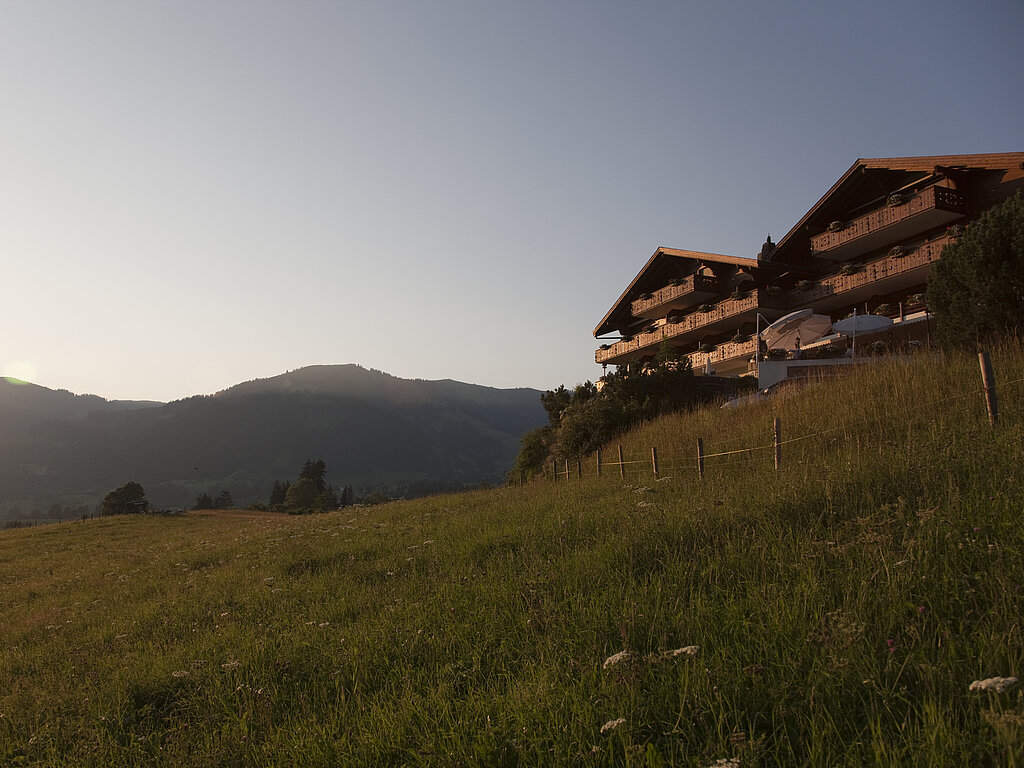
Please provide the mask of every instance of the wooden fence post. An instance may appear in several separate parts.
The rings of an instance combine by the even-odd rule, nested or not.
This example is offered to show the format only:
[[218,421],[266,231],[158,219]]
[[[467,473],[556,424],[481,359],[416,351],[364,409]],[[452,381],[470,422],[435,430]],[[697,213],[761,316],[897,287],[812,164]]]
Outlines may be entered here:
[[569,461],[567,457],[564,461],[564,469],[567,482],[568,482],[570,476],[569,469]]
[[582,479],[582,460],[578,458],[576,462],[577,466],[577,475],[578,479]]
[[620,470],[620,478],[625,480],[625,467],[623,459],[623,452],[622,447],[620,444],[618,447],[618,458]]
[[777,416],[774,420],[774,446],[775,468],[777,472],[780,469],[781,461],[781,419]]
[[699,479],[704,480],[704,451],[702,438],[698,437],[697,440],[697,462]]
[[659,473],[657,453],[656,447],[652,447],[651,452],[651,457],[654,477],[657,478]]
[[985,392],[986,403],[990,425],[995,426],[998,421],[998,404],[997,395],[995,387],[995,379],[989,356],[987,352],[980,352],[978,357],[981,370],[982,379]]
[[601,461],[601,451],[599,447],[596,452],[596,464],[597,476],[601,477],[602,472]]

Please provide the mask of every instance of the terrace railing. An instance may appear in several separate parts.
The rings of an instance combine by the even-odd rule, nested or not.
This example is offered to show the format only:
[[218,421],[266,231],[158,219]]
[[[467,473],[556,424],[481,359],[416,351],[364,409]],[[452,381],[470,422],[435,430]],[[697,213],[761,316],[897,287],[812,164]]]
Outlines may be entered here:
[[611,345],[606,349],[598,349],[595,354],[595,362],[616,364],[616,360],[646,348],[655,348],[664,340],[680,337],[696,331],[720,324],[724,321],[746,314],[767,310],[783,310],[788,306],[786,295],[775,295],[763,290],[756,290],[741,298],[730,298],[708,306],[706,311],[697,310],[680,318],[678,322],[668,322],[649,333],[638,334],[628,341],[621,341]]
[[695,304],[706,298],[720,294],[723,289],[723,282],[717,277],[693,274],[681,279],[674,285],[668,285],[651,294],[649,298],[641,298],[630,303],[633,316],[642,317],[656,311],[663,306],[675,303],[685,306]]
[[943,236],[915,246],[906,248],[902,251],[896,251],[880,259],[864,264],[855,272],[846,275],[840,274],[821,279],[812,287],[805,289],[794,289],[788,292],[788,305],[794,309],[813,304],[822,299],[877,283],[882,280],[909,272],[938,260],[950,238]]
[[890,228],[898,231],[892,239],[901,239],[962,216],[965,212],[965,199],[959,191],[943,187],[934,186],[925,189],[899,204],[886,206],[844,223],[835,231],[826,231],[811,237],[812,252],[817,256],[836,259],[849,258],[862,248],[863,252],[884,243]]

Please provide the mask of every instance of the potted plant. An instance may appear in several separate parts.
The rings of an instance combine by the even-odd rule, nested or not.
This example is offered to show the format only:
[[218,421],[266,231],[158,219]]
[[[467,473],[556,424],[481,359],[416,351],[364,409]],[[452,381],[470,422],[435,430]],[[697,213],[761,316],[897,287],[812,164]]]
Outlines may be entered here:
[[710,353],[714,351],[716,347],[712,344],[703,342],[698,345],[698,351],[704,353]]
[[892,193],[887,198],[887,207],[895,207],[900,205],[904,203],[905,199],[902,193]]
[[856,264],[843,264],[840,270],[840,274],[847,276],[852,275],[857,273],[861,270],[861,266]]
[[707,303],[700,305],[698,309],[702,313],[711,313],[714,309],[714,305]]
[[747,291],[739,288],[735,288],[732,292],[729,297],[730,299],[735,300],[741,300],[745,299],[750,295]]
[[749,335],[738,331],[731,339],[731,342],[737,344],[743,343],[749,341],[750,337]]
[[906,303],[912,306],[918,306],[926,304],[926,293],[916,293],[907,297]]
[[801,280],[796,283],[796,288],[802,291],[807,291],[812,289],[817,285],[813,280]]
[[766,294],[774,296],[782,295],[783,291],[781,287],[776,285],[770,285],[772,286],[767,286],[764,290]]
[[846,228],[846,223],[842,221],[837,220],[830,223],[827,228],[827,231],[833,233],[841,231]]
[[907,254],[907,250],[904,246],[900,245],[896,245],[889,249],[888,256],[891,258],[901,258]]

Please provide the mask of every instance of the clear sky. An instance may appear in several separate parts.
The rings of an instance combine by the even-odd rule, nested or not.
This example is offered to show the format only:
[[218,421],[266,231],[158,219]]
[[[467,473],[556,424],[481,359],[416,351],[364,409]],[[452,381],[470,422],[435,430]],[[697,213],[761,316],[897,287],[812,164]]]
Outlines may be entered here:
[[166,400],[214,392],[236,383],[312,364],[357,363],[408,378],[450,378],[492,386],[549,388],[595,378],[593,328],[658,245],[754,257],[767,233],[780,238],[858,157],[1024,151],[1024,3],[1019,0],[861,0],[857,2],[575,2],[215,0],[0,0],[0,374],[109,398]]

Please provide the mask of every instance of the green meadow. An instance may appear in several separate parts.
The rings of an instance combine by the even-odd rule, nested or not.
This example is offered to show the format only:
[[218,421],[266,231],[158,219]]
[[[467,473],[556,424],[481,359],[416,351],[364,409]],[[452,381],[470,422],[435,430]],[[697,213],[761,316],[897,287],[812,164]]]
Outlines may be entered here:
[[[623,444],[627,477],[607,463],[598,478],[592,456],[566,479],[299,517],[243,512],[117,517],[0,533],[0,764],[51,766],[881,766],[1011,766],[1024,764],[1024,686],[970,691],[971,682],[1024,673],[1024,347],[1012,343],[992,351],[1000,400],[1000,423],[989,425],[974,355],[920,355],[910,361],[882,362],[736,409],[709,408],[644,424],[604,450],[606,463]],[[782,418],[782,465],[776,472],[771,447],[773,418]],[[699,436],[708,455],[703,481],[693,458]],[[650,447],[658,447],[660,473],[652,476]]]

